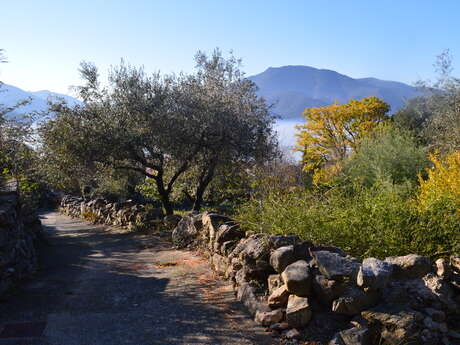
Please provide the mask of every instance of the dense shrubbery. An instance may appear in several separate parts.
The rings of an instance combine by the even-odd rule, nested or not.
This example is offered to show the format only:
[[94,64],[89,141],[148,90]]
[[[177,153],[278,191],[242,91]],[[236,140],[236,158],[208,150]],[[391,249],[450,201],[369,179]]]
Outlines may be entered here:
[[[460,80],[449,76],[451,59],[448,53],[442,53],[437,64],[440,77],[437,83],[422,86],[428,96],[412,100],[406,107],[391,118],[380,116],[358,136],[337,120],[337,114],[345,113],[343,117],[352,124],[364,122],[369,116],[366,111],[356,111],[351,118],[346,110],[359,102],[306,110],[306,119],[314,122],[301,127],[299,147],[304,156],[304,170],[313,174],[312,182],[305,185],[295,184],[288,187],[274,183],[267,189],[252,194],[251,199],[239,208],[237,218],[250,232],[293,233],[316,243],[339,246],[356,256],[373,256],[381,258],[413,252],[433,257],[460,253],[460,120],[458,108],[460,97]],[[313,113],[322,115],[319,120],[308,115]]]
[[425,211],[419,211],[412,196],[415,189],[408,183],[397,185],[387,181],[378,181],[369,188],[354,184],[352,190],[347,186],[339,186],[325,193],[303,190],[287,193],[280,190],[272,190],[261,198],[253,198],[239,209],[238,219],[248,231],[286,234],[295,233],[305,239],[318,243],[338,246],[357,256],[373,256],[383,258],[387,256],[414,252],[434,257],[444,254],[460,251],[458,232],[460,225],[460,212],[445,213],[446,209],[440,205]]

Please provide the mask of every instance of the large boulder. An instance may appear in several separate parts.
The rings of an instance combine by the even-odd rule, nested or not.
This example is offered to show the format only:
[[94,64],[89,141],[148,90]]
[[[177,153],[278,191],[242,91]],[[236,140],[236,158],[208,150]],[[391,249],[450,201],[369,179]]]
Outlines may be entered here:
[[312,315],[311,307],[309,303],[308,298],[304,297],[295,296],[290,294],[286,311],[286,320],[290,327],[297,328],[303,327],[307,325],[311,319]]
[[383,261],[373,258],[365,258],[358,272],[357,281],[357,285],[362,287],[369,288],[376,290],[383,289],[389,282],[391,278],[393,270],[393,266],[388,262]]
[[288,246],[284,246],[277,249],[273,251],[270,257],[270,263],[273,268],[279,273],[283,272],[287,266],[296,261],[297,261],[295,254],[293,244]]
[[344,277],[348,277],[353,279],[356,278],[358,272],[361,265],[360,263],[354,260],[347,257],[342,256],[337,253],[329,251],[311,251],[314,260],[314,264],[318,267],[321,273],[328,279],[340,279]]
[[198,235],[202,225],[201,221],[201,217],[198,215],[192,214],[182,218],[176,227],[173,231],[172,236],[173,243],[179,248],[183,248],[189,246],[196,239]]
[[393,274],[394,278],[399,279],[413,279],[422,277],[431,271],[431,263],[429,258],[414,254],[410,254],[405,256],[389,257],[384,260],[390,263],[393,265]]
[[311,275],[309,269],[308,263],[303,260],[299,260],[287,266],[281,275],[283,280],[286,285],[288,291],[293,294],[299,296],[305,297],[310,295],[311,285]]

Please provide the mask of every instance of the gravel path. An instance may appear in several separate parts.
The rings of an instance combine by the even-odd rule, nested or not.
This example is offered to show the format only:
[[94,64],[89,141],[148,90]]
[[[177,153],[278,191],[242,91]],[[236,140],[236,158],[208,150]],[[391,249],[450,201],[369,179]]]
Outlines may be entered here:
[[232,290],[225,283],[214,277],[205,261],[193,252],[173,250],[170,245],[157,237],[128,233],[124,230],[91,225],[53,212],[42,215],[42,220],[48,242],[42,249],[42,268],[34,279],[24,284],[11,296],[0,302],[0,344],[29,345],[49,345],[188,344],[279,344],[271,337],[252,321],[234,298]]

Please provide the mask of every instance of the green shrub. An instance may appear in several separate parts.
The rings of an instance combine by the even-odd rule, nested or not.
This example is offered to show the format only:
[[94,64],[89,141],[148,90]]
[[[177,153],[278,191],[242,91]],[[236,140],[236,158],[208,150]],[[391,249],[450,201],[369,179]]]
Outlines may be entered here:
[[397,185],[387,181],[379,181],[368,189],[356,184],[353,189],[337,187],[324,194],[307,191],[301,191],[290,193],[272,192],[259,199],[254,198],[239,208],[237,218],[244,228],[249,231],[282,234],[294,233],[317,244],[324,244],[337,246],[358,257],[372,256],[382,258],[393,255],[402,255],[410,253],[417,253],[434,257],[444,253],[458,253],[459,245],[454,240],[460,226],[460,215],[453,214],[447,217],[443,212],[420,213],[412,204],[413,186],[409,183]]
[[399,184],[409,181],[415,183],[417,179],[417,175],[430,165],[427,155],[427,150],[419,146],[410,131],[401,129],[386,125],[375,132],[364,140],[359,146],[355,154],[345,161],[343,172],[345,179],[370,187],[379,180],[388,180],[394,183]]

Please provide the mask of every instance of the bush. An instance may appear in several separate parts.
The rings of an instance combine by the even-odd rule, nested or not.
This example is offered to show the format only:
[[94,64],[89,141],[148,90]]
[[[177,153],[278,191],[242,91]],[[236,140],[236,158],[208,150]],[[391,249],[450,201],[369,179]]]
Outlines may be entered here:
[[376,183],[379,180],[388,180],[394,183],[399,184],[409,181],[415,183],[417,174],[421,173],[423,169],[429,167],[429,161],[426,156],[426,149],[419,146],[410,131],[396,128],[388,125],[375,132],[364,140],[359,146],[356,153],[349,158],[345,163],[343,174],[345,178],[369,187]]
[[448,208],[452,208],[452,211],[460,213],[460,150],[447,155],[443,160],[437,153],[428,155],[434,166],[427,170],[428,177],[425,181],[419,174],[419,181],[420,187],[417,196],[418,206],[421,211],[425,211],[430,209],[437,208],[441,205]]
[[435,257],[444,253],[459,253],[458,241],[454,240],[460,225],[460,214],[447,218],[437,210],[433,210],[428,213],[421,213],[413,206],[412,196],[415,188],[409,183],[398,185],[380,179],[370,189],[359,185],[352,186],[353,193],[349,192],[350,188],[337,187],[324,194],[306,191],[300,191],[292,193],[272,192],[259,199],[252,199],[240,208],[236,217],[245,229],[250,231],[283,234],[294,233],[317,244],[321,244],[338,246],[357,257],[366,257],[371,256],[382,258],[393,255],[402,255],[414,253]]

